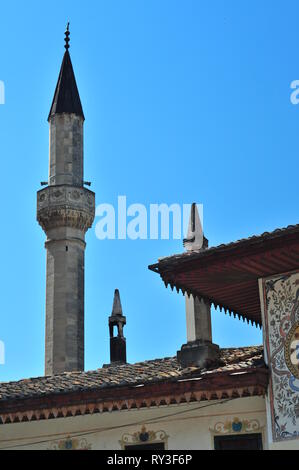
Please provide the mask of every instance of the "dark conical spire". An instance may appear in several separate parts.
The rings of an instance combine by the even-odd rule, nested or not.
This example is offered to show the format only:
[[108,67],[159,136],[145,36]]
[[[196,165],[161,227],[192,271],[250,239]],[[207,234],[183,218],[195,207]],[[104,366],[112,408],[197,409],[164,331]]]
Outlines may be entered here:
[[121,303],[119,291],[118,289],[115,289],[113,304],[112,312],[111,316],[123,316]]
[[69,113],[73,113],[80,116],[84,119],[84,115],[74,73],[70,56],[68,49],[69,49],[69,34],[69,24],[68,22],[65,34],[65,48],[66,50],[64,55],[56,88],[48,119],[52,116],[56,114]]

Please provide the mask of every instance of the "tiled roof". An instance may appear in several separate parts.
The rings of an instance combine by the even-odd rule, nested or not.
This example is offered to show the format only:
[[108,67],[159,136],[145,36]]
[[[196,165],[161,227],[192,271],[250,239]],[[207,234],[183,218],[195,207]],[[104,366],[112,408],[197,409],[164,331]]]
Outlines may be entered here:
[[[218,252],[229,250],[233,248],[238,248],[244,246],[252,245],[265,242],[266,240],[270,240],[294,233],[299,234],[299,223],[294,225],[290,225],[284,228],[279,228],[273,231],[269,232],[265,232],[259,235],[255,235],[235,241],[202,250],[194,250],[159,258],[159,264],[168,264],[186,260],[195,259],[199,257],[208,256],[213,253]],[[158,264],[149,265],[149,269],[153,270],[157,269]]]
[[102,368],[94,371],[65,373],[58,375],[26,379],[14,382],[0,383],[0,404],[4,405],[11,400],[21,400],[31,398],[38,398],[55,395],[60,395],[75,392],[81,392],[98,390],[106,388],[116,389],[125,386],[135,386],[139,384],[151,384],[159,382],[176,382],[197,377],[205,377],[209,374],[218,374],[247,369],[264,367],[263,352],[262,346],[252,346],[248,347],[222,349],[218,364],[211,369],[200,369],[193,367],[182,369],[177,361],[176,357],[151,360],[134,364],[117,365]]
[[151,270],[159,274],[165,285],[185,294],[191,295],[230,314],[259,326],[262,326],[261,306],[258,280],[282,273],[286,273],[298,269],[299,263],[299,224],[269,232],[265,232],[261,235],[206,249],[196,250],[159,259],[158,263],[148,266]]

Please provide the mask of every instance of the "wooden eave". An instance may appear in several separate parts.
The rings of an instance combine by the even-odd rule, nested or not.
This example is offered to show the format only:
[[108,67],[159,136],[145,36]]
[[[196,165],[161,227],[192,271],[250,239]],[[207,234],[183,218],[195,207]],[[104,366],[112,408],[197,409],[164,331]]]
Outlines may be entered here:
[[149,266],[150,270],[160,274],[166,286],[170,285],[172,289],[176,288],[178,292],[200,298],[228,313],[260,326],[262,322],[258,283],[258,279],[293,271],[299,269],[299,225],[295,225],[269,233],[221,246],[197,252],[185,253],[161,259],[156,264]]

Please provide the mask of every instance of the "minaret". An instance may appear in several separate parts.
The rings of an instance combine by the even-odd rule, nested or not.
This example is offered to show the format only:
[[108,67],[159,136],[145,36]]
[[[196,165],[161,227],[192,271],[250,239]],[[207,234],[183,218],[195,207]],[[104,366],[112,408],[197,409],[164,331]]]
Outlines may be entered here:
[[[126,318],[123,314],[122,309],[119,292],[116,288],[114,295],[113,306],[111,315],[109,318],[110,345],[110,364],[122,364],[126,363],[126,340],[123,333],[123,328],[126,323]],[[114,327],[117,327],[117,336],[114,336]]]
[[[178,359],[183,367],[193,366],[206,367],[218,358],[219,352],[219,347],[212,343],[211,316],[210,305],[202,299],[195,298],[186,294],[185,296],[186,310],[187,340],[187,344],[183,345],[181,349],[177,354]],[[204,250],[208,248],[208,241],[204,235],[196,203],[192,204],[187,238],[183,242],[185,247],[188,252]]]
[[37,219],[47,236],[45,245],[47,253],[46,296],[45,375],[53,375],[68,371],[84,370],[84,269],[85,233],[92,226],[95,210],[95,194],[84,187],[83,170],[83,132],[84,116],[69,52],[69,23],[65,33],[65,51],[57,84],[48,120],[50,128],[49,177],[48,186],[37,193]]

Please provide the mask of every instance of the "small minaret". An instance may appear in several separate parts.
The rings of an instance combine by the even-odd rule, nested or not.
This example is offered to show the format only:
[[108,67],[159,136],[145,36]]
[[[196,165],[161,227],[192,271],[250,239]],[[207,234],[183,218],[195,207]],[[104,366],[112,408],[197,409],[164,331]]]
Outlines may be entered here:
[[188,228],[187,238],[183,240],[183,244],[187,252],[190,252],[198,250],[205,249],[208,247],[208,240],[204,236],[201,222],[198,211],[197,204],[193,203],[191,207],[191,211]]
[[49,176],[48,186],[37,192],[37,219],[47,236],[45,245],[47,253],[46,293],[45,375],[53,375],[68,371],[77,371],[84,370],[84,269],[85,233],[92,226],[95,210],[95,194],[84,187],[83,170],[83,133],[84,115],[69,52],[69,23],[65,33],[65,51],[53,100],[48,119],[50,127]]
[[[190,342],[202,339],[203,340],[212,341],[211,320],[210,306],[203,301],[190,295],[189,298],[187,294],[185,295],[186,309],[187,341]],[[208,241],[204,236],[201,222],[196,203],[193,203],[191,209],[187,238],[183,242],[185,249],[189,252],[208,249]]]
[[[184,368],[191,365],[201,367],[206,366],[209,362],[213,362],[218,356],[218,346],[212,343],[211,316],[210,305],[202,300],[186,294],[185,296],[186,312],[187,342],[178,353],[178,359]],[[204,250],[208,248],[208,241],[204,236],[202,227],[196,203],[192,204],[187,237],[183,242],[184,246],[188,252]]]
[[[121,303],[120,298],[119,291],[120,290],[116,289],[114,295],[113,306],[111,315],[109,318],[110,345],[110,363],[112,364],[116,363],[121,364],[126,364],[126,340],[123,333],[123,328],[126,323],[126,318],[127,317],[123,316]],[[117,327],[117,336],[114,336],[114,327]]]

